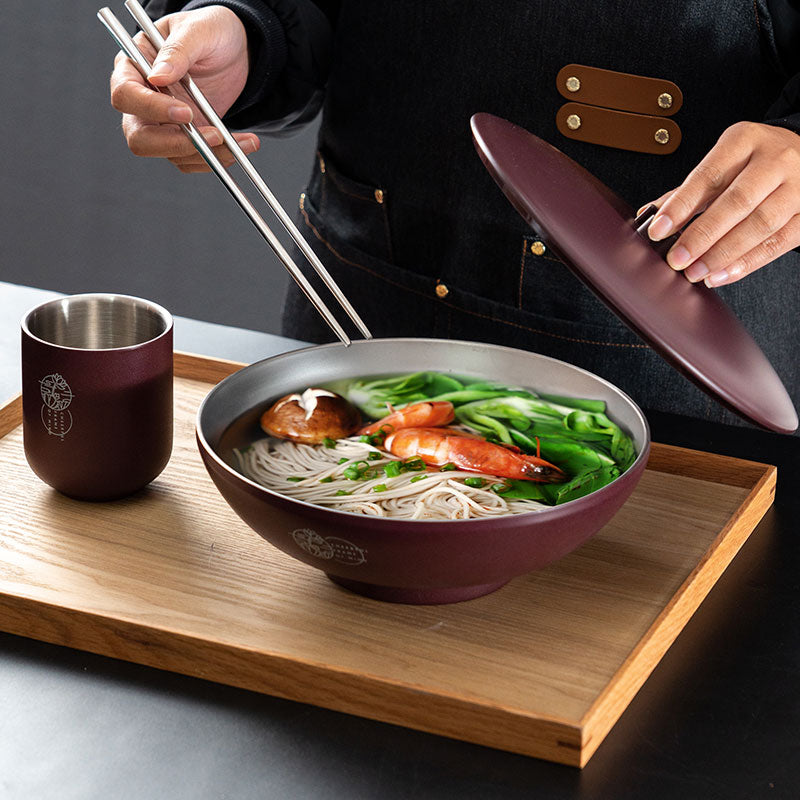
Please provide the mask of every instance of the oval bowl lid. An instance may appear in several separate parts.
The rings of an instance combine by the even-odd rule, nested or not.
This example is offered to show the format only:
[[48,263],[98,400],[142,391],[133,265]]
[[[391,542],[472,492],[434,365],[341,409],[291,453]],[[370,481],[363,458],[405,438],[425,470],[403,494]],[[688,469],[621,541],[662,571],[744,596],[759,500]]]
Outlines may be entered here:
[[650,241],[636,231],[633,210],[608,187],[558,149],[516,125],[488,113],[478,113],[471,120],[473,138],[480,157],[513,206],[576,275],[598,295],[601,300],[664,359],[718,401],[752,423],[780,433],[791,433],[798,428],[798,417],[791,400],[775,370],[746,329],[713,289],[689,282],[682,274],[671,269]]

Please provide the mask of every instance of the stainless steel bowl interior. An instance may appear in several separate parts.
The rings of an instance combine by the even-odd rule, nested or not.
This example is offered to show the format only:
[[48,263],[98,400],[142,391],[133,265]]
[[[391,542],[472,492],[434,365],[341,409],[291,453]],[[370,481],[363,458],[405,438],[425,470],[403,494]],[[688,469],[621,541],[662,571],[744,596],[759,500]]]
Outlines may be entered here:
[[285,394],[309,387],[353,377],[432,370],[467,376],[473,376],[549,393],[601,399],[606,402],[609,416],[632,436],[640,459],[644,455],[649,439],[649,428],[641,411],[631,398],[610,383],[578,367],[544,356],[507,347],[458,341],[426,339],[375,339],[355,342],[348,347],[338,344],[312,347],[276,356],[248,366],[223,381],[206,398],[198,411],[197,430],[202,442],[227,469],[233,472],[231,454],[223,451],[220,441],[233,422]]
[[81,294],[49,301],[31,310],[23,320],[23,328],[32,336],[50,344],[67,348],[93,350],[116,349],[135,346],[155,339],[167,332],[172,326],[172,317],[164,308],[147,300],[124,295],[106,294]]

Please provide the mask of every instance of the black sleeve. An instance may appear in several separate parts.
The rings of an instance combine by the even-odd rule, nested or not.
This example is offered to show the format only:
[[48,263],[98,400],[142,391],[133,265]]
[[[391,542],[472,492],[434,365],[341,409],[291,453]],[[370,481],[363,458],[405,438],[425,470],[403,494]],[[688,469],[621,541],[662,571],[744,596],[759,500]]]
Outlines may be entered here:
[[148,14],[154,19],[179,10],[190,10],[212,5],[220,5],[230,8],[239,16],[246,28],[250,55],[250,69],[247,82],[240,96],[225,116],[225,122],[232,128],[275,134],[288,133],[311,121],[320,109],[330,66],[333,34],[339,2],[303,0],[188,0],[152,0],[147,5]]
[[770,38],[778,57],[778,67],[789,77],[780,96],[769,109],[764,120],[766,123],[786,128],[800,135],[800,0],[767,0],[769,15],[769,26],[765,34]]

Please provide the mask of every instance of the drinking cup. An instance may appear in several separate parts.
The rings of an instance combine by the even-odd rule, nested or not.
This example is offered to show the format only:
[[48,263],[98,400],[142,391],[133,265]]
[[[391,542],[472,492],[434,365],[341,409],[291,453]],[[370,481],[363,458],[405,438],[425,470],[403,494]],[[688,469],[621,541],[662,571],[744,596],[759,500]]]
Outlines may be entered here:
[[27,460],[39,479],[66,495],[81,500],[112,500],[132,494],[154,480],[168,463],[172,448],[173,386],[173,321],[168,311],[148,300],[118,294],[80,294],[46,302],[30,310],[22,319],[23,442]]

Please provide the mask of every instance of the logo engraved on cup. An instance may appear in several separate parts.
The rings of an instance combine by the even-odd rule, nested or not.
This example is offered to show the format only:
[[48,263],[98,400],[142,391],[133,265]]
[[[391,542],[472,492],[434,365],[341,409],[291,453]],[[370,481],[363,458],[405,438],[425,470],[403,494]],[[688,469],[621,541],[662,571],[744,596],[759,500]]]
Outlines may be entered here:
[[344,564],[355,565],[366,563],[365,550],[346,540],[336,537],[323,537],[311,529],[303,528],[289,532],[295,543],[303,550],[313,556],[326,560],[334,560]]
[[71,430],[73,422],[73,418],[69,410],[59,411],[51,409],[44,404],[41,409],[41,416],[43,424],[50,435],[57,436],[63,440],[64,436]]
[[57,372],[47,376],[39,381],[41,394],[44,402],[47,407],[58,411],[66,409],[70,404],[73,398],[73,394],[71,389],[65,379]]
[[73,423],[73,417],[68,408],[74,397],[72,390],[64,378],[58,372],[47,376],[39,381],[41,394],[44,404],[41,409],[41,418],[44,425],[49,434],[56,436],[63,440],[64,436],[71,430]]

